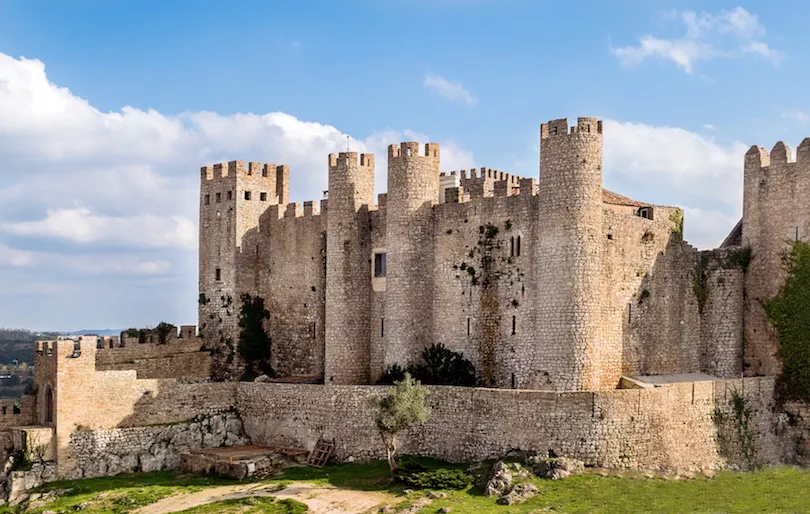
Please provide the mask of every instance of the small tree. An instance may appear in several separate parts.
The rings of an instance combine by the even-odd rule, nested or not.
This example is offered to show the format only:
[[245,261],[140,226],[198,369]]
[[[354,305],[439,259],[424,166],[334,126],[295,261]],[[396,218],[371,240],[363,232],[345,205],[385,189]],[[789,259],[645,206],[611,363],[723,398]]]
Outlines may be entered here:
[[245,361],[245,368],[243,379],[250,380],[263,373],[271,377],[275,375],[274,371],[271,366],[271,340],[264,328],[264,320],[270,318],[270,313],[265,307],[263,297],[253,297],[247,293],[241,296],[242,304],[239,321],[240,333],[237,348],[240,354]]
[[430,410],[425,401],[428,391],[417,381],[413,379],[409,373],[405,373],[404,379],[395,383],[393,389],[386,395],[378,399],[379,410],[375,422],[387,452],[387,459],[392,475],[397,471],[396,455],[397,451],[397,435],[411,426],[424,423],[430,416]]

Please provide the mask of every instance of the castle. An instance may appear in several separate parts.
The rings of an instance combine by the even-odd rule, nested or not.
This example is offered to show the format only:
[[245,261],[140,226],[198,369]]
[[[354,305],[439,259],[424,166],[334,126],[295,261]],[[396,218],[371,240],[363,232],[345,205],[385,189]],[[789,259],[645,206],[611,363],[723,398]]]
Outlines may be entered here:
[[[683,240],[683,211],[633,200],[602,188],[602,122],[581,117],[573,127],[564,119],[541,124],[539,181],[489,169],[439,173],[440,145],[405,142],[388,148],[388,192],[374,199],[374,155],[348,152],[328,156],[328,198],[317,202],[289,203],[289,167],[237,161],[201,168],[199,332],[192,326],[104,338],[87,337],[38,343],[34,366],[36,391],[15,402],[0,402],[0,457],[41,446],[40,463],[30,472],[0,468],[0,498],[24,494],[20,488],[56,478],[74,478],[177,467],[183,453],[202,448],[251,444],[311,450],[318,439],[333,440],[336,460],[381,458],[384,454],[374,423],[375,382],[388,365],[414,363],[425,348],[437,342],[473,361],[481,387],[433,387],[429,399],[433,413],[429,421],[403,435],[401,451],[456,461],[496,458],[514,451],[551,451],[605,467],[700,471],[721,467],[810,462],[810,407],[802,403],[776,403],[774,376],[779,374],[778,341],[759,301],[776,295],[787,276],[780,259],[792,241],[810,239],[810,137],[799,146],[796,161],[781,141],[769,153],[755,145],[745,154],[743,216],[719,248],[700,252]],[[272,382],[239,382],[241,363],[236,350],[242,294],[263,298],[271,315],[265,327],[272,340],[272,363],[280,378]],[[748,413],[742,436],[734,414],[741,401]]]
[[[579,118],[573,127],[564,118],[542,124],[540,131],[540,178],[522,178],[491,169],[439,173],[440,145],[407,143],[388,147],[388,192],[374,199],[375,155],[346,152],[328,157],[328,200],[289,204],[289,167],[237,161],[202,168],[200,206],[199,325],[208,343],[228,358],[238,338],[239,299],[243,293],[264,298],[272,317],[266,327],[273,342],[273,366],[281,376],[320,376],[326,384],[373,384],[387,366],[415,362],[424,348],[438,342],[473,361],[483,386],[502,388],[568,391],[616,389],[622,376],[704,372],[722,379],[743,376],[743,339],[748,339],[752,373],[774,373],[775,343],[766,336],[760,306],[743,298],[746,285],[757,295],[773,293],[779,277],[759,270],[783,249],[781,231],[759,229],[761,222],[776,223],[784,214],[752,206],[771,201],[771,189],[792,195],[790,184],[776,186],[790,172],[775,174],[778,158],[773,159],[770,184],[760,185],[753,157],[747,157],[744,244],[756,254],[751,275],[725,265],[728,253],[740,249],[741,237],[729,239],[718,251],[699,252],[682,240],[682,210],[635,201],[602,188],[602,123],[594,118]],[[703,280],[711,282],[706,299],[693,292],[695,269],[700,265]],[[793,217],[784,224],[802,225]]]

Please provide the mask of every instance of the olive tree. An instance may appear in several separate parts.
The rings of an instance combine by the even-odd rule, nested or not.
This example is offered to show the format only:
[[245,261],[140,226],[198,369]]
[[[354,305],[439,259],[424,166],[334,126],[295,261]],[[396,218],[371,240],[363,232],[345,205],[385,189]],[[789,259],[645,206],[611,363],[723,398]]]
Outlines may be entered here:
[[392,474],[396,473],[397,436],[403,431],[412,426],[424,423],[430,416],[430,410],[425,401],[428,394],[427,389],[418,381],[413,379],[409,373],[405,373],[403,380],[396,382],[387,394],[378,398],[377,403],[379,409],[376,416],[376,424],[387,452],[387,458]]

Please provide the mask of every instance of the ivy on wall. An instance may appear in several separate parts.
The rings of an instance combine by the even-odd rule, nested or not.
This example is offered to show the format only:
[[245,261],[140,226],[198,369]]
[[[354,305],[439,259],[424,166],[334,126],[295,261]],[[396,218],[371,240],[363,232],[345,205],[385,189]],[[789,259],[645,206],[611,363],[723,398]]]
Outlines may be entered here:
[[264,321],[270,318],[270,312],[265,308],[264,299],[258,296],[254,297],[248,294],[242,294],[241,299],[242,304],[240,309],[239,322],[240,332],[237,350],[245,362],[245,367],[242,380],[251,380],[262,374],[272,377],[276,374],[271,365],[271,340],[264,327]]
[[789,252],[783,258],[788,273],[787,278],[780,292],[774,297],[762,303],[768,318],[777,331],[779,338],[779,355],[783,363],[782,372],[779,378],[779,389],[780,397],[785,400],[792,399],[810,401],[810,244],[800,241],[796,241]]

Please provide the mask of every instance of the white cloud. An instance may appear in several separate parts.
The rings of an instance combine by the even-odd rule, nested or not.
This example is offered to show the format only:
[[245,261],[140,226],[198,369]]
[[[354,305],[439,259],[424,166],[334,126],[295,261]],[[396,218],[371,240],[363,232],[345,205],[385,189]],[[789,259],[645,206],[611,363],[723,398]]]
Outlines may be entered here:
[[781,114],[781,118],[789,119],[793,120],[801,124],[805,124],[810,122],[810,116],[805,112],[801,110],[784,110]]
[[437,92],[442,96],[449,100],[469,106],[475,105],[477,100],[467,89],[464,85],[459,82],[453,82],[439,75],[427,73],[424,78],[423,84],[426,88],[431,89]]
[[708,124],[703,124],[702,127],[703,128],[706,130],[716,130],[716,126],[712,124],[710,124],[706,123]]
[[716,247],[722,241],[741,217],[743,171],[743,158],[748,147],[740,142],[721,145],[696,133],[679,128],[605,120],[604,137],[604,186],[643,201],[684,207],[686,216],[685,235],[692,244],[702,248]]
[[148,247],[177,247],[193,249],[197,247],[197,231],[194,223],[189,219],[181,216],[163,217],[151,214],[143,214],[130,217],[119,217],[99,215],[84,207],[69,209],[48,209],[45,218],[33,221],[4,222],[0,224],[0,230],[19,236],[35,236],[63,239],[77,243],[106,243]]
[[9,267],[23,267],[30,266],[33,262],[34,258],[34,254],[30,252],[14,249],[0,243],[0,268]]
[[647,34],[640,37],[638,45],[631,45],[615,48],[611,46],[610,50],[625,67],[634,66],[649,58],[658,58],[672,61],[680,68],[689,74],[693,73],[696,63],[707,60],[740,57],[746,54],[753,54],[764,58],[777,67],[784,58],[784,54],[772,48],[760,39],[766,35],[766,29],[753,14],[739,6],[729,10],[714,14],[690,11],[676,12],[671,18],[678,19],[687,32],[682,36],[673,38],[662,38]]
[[[81,324],[107,324],[107,319],[128,312],[127,324],[136,324],[149,315],[184,323],[195,322],[197,219],[200,166],[237,159],[290,165],[292,201],[320,199],[327,186],[327,153],[345,151],[347,134],[333,126],[302,120],[282,112],[222,115],[212,112],[187,112],[175,116],[128,107],[104,113],[66,88],[50,83],[43,62],[24,58],[16,59],[0,53],[0,154],[5,157],[0,180],[0,265],[7,273],[0,296],[7,308],[0,312],[0,325],[34,325],[46,311],[52,327],[81,319]],[[430,137],[407,130],[387,130],[348,140],[352,151],[374,151],[377,156],[377,192],[386,191],[386,145],[407,140],[430,141]],[[42,310],[48,298],[34,295],[32,291],[53,291],[47,288],[26,288],[26,284],[42,284],[49,280],[60,285],[58,289],[76,294],[75,307]],[[438,141],[442,146],[442,169],[473,166],[474,156],[452,141]],[[34,304],[20,305],[8,297],[11,291],[29,291]],[[111,287],[126,288],[126,294],[108,294]]]

